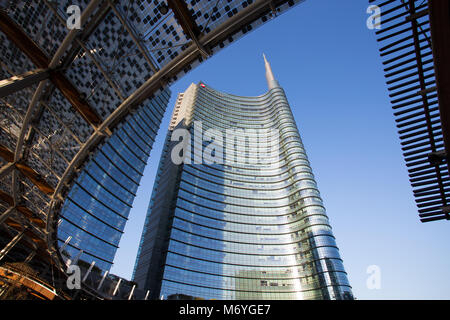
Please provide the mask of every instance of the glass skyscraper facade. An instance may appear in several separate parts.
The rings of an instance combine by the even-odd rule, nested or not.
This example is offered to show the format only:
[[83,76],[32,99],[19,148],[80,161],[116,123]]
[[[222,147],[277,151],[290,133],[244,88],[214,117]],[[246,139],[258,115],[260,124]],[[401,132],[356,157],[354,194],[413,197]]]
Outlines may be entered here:
[[[124,121],[119,126],[110,137],[106,138],[104,144],[100,147],[80,173],[68,195],[61,212],[61,220],[58,230],[58,242],[60,247],[64,246],[65,253],[72,259],[76,257],[89,263],[95,260],[95,265],[104,270],[110,269],[134,199],[141,178],[162,118],[170,97],[170,89],[161,90],[147,105],[139,108]],[[67,245],[62,245],[71,236]]]
[[[133,277],[140,288],[149,289],[152,299],[190,298],[215,299],[352,299],[351,288],[308,160],[285,93],[273,76],[270,66],[265,60],[269,92],[257,97],[242,97],[217,91],[202,83],[194,84],[178,96],[162,155],[140,244]],[[202,153],[205,143],[195,144],[195,128],[200,122],[204,133],[211,128],[225,133],[227,129],[267,129],[278,133],[278,150],[265,164],[255,164],[203,163],[188,161],[177,165],[173,160],[173,148],[179,145],[178,139],[172,139],[177,129],[185,128],[190,134],[184,141],[191,141],[191,154],[184,154],[185,159]],[[232,142],[237,153],[250,158],[255,156],[248,152],[251,142],[247,135],[240,140],[238,132]]]

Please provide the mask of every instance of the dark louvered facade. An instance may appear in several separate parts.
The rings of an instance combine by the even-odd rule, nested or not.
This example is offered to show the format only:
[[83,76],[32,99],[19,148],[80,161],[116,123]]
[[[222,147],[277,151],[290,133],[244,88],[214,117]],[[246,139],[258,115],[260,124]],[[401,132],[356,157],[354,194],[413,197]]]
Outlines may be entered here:
[[449,219],[450,206],[448,206],[450,186],[448,162],[449,132],[449,84],[450,13],[448,1],[401,1],[392,0],[388,1],[369,1],[379,7],[381,23],[380,28],[376,33],[390,98],[403,153],[421,222]]

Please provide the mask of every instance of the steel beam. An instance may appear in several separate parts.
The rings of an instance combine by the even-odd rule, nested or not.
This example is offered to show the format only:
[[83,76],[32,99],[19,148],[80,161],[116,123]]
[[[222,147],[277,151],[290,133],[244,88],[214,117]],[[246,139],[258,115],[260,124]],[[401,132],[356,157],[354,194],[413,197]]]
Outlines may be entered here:
[[45,193],[49,195],[53,194],[54,190],[40,175],[40,174],[35,171],[35,170],[24,164],[20,163],[16,163],[16,168],[26,177],[32,181],[34,185],[36,185],[38,189]]
[[4,212],[0,215],[0,225],[8,219],[14,211],[15,209],[15,208],[11,206],[12,207],[10,207]]
[[101,288],[105,279],[107,276],[109,272],[110,271],[105,271],[103,276],[102,277],[102,278],[97,288],[97,290],[98,292]]
[[26,230],[24,230],[20,232],[0,251],[0,261],[4,258],[15,245],[23,238],[25,231]]
[[0,98],[7,96],[39,82],[48,78],[50,74],[48,69],[38,69],[31,71],[27,72],[21,75],[17,75],[13,76],[8,79],[2,80],[0,82]]
[[59,249],[62,253],[72,238],[72,236],[68,236],[68,237],[65,241],[63,245],[59,248]]
[[[89,124],[95,127],[101,123],[101,119],[90,105],[80,97],[79,92],[70,82],[60,71],[54,70],[60,64],[60,58],[71,44],[79,30],[75,29],[71,30],[63,41],[51,61],[33,40],[29,38],[23,30],[4,12],[0,10],[0,29],[8,38],[12,42],[39,68],[44,69],[51,69],[50,75],[50,79],[63,95]],[[81,21],[85,21],[87,13],[91,13],[94,7],[90,4],[80,17]],[[91,3],[98,5],[99,0],[93,0]],[[89,12],[86,11],[90,8]]]
[[132,288],[128,297],[128,300],[131,300],[133,296],[135,288],[136,288],[136,284],[135,283],[132,287]]
[[[4,146],[0,145],[0,155],[5,161],[9,162],[26,177],[32,181],[34,185],[40,189],[43,192],[47,194],[51,194],[54,192],[54,188],[51,187],[49,183],[44,180],[36,171],[27,165],[23,163],[16,163],[14,157],[14,153]],[[3,174],[3,171],[10,171],[12,167],[7,165],[2,168],[1,174]]]
[[211,52],[205,48],[199,40],[199,38],[202,34],[200,29],[191,15],[185,1],[181,0],[167,0],[169,8],[173,11],[175,18],[182,28],[186,34],[196,45],[198,49],[205,58],[211,55]]
[[0,157],[4,159],[7,162],[14,162],[14,153],[6,147],[2,145],[0,145]]
[[153,72],[157,72],[159,68],[157,67],[155,63],[150,56],[150,55],[135,34],[135,32],[115,6],[112,0],[108,0],[108,3],[128,33],[135,43],[136,45],[143,55]]
[[115,296],[116,295],[122,281],[122,278],[119,278],[119,279],[112,294],[112,296]]
[[[106,2],[102,2],[98,7],[98,9],[95,14],[83,27],[81,31],[77,35],[75,38],[76,42],[72,43],[71,49],[67,54],[61,64],[61,67],[64,69],[68,68],[75,58],[80,51],[81,47],[78,45],[80,40],[82,42],[89,37],[92,33],[98,26],[106,17],[110,10],[109,6]],[[62,25],[66,26],[66,19],[61,17],[57,9],[57,4],[48,0],[43,0],[47,7],[52,11],[56,18],[60,21]]]
[[84,43],[83,43],[78,39],[77,38],[77,42],[79,45],[85,52],[90,58],[95,65],[100,71],[109,84],[114,90],[119,98],[120,98],[123,102],[124,98],[120,89],[96,59],[93,53],[86,47]]
[[[15,205],[13,197],[5,192],[0,190],[0,200],[1,200],[9,205],[9,207],[14,209],[19,212],[25,217],[32,223],[41,228],[45,228],[45,222],[41,219],[36,216],[30,209],[23,205]],[[9,215],[10,216],[12,212],[10,212]],[[9,218],[7,216],[5,220]]]
[[46,69],[50,62],[48,58],[35,42],[27,36],[25,32],[9,17],[5,11],[0,10],[0,29],[29,59],[39,68]]
[[[97,61],[92,53],[80,39],[80,37],[77,37],[74,39],[76,44],[78,44],[79,48],[82,48],[84,51],[91,59],[95,65],[101,72],[110,85],[115,91],[118,97],[123,101],[123,97],[119,89],[112,79],[111,79],[103,68],[98,61]],[[63,17],[59,14],[57,10],[48,0],[44,0],[45,3],[62,24],[65,24],[66,22]],[[105,13],[102,14],[106,14],[109,10],[106,10],[110,7],[108,7],[104,9],[99,9]],[[89,34],[93,31],[91,27],[88,33]],[[83,35],[86,36],[88,35]]]
[[82,282],[85,282],[87,279],[95,264],[95,260],[94,262],[93,260],[89,267],[84,276],[82,280]]
[[1,179],[6,176],[14,170],[15,166],[13,162],[9,162],[9,163],[0,168],[0,179]]
[[42,104],[52,115],[58,122],[71,136],[77,143],[79,145],[83,144],[82,143],[78,137],[69,126],[65,123],[64,122],[54,109],[45,102],[42,102]]
[[38,104],[42,94],[46,86],[47,82],[45,79],[44,81],[40,82],[32,97],[22,122],[22,126],[18,137],[14,154],[14,163],[18,162],[22,157],[23,153],[23,145],[25,140],[25,136],[29,129],[29,124],[32,120],[33,115],[36,108]]
[[36,255],[36,251],[31,251],[30,253],[24,261],[24,263],[30,263],[30,262],[34,257]]
[[58,72],[52,72],[50,78],[55,86],[58,88],[63,95],[72,105],[75,109],[83,118],[87,122],[94,128],[101,124],[101,118],[94,109],[90,106],[88,102],[83,99],[78,91],[74,86],[62,73]]

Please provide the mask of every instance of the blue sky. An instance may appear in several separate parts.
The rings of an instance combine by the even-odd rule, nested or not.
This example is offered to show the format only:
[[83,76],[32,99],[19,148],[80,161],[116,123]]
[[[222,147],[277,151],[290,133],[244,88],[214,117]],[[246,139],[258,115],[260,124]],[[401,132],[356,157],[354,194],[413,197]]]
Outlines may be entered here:
[[[307,0],[235,42],[205,62],[170,87],[173,94],[147,166],[111,272],[130,280],[164,138],[177,94],[183,91],[193,82],[203,81],[215,89],[233,94],[250,96],[263,94],[267,89],[262,53],[265,53],[280,84],[285,90],[296,120],[334,232],[355,297],[359,299],[450,299],[450,280],[447,275],[450,265],[450,237],[448,221],[420,223],[402,155],[386,87],[374,32],[366,27],[368,1]],[[381,271],[381,289],[367,289],[367,267],[377,265]]]

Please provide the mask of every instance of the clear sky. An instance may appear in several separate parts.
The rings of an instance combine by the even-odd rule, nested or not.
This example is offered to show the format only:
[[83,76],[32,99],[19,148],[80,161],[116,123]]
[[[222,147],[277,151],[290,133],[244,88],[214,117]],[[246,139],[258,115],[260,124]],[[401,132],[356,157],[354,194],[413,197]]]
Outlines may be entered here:
[[[390,104],[374,32],[366,27],[368,0],[307,0],[227,47],[182,78],[171,87],[172,96],[147,166],[111,272],[130,280],[162,147],[177,94],[185,90],[192,82],[196,83],[201,80],[217,90],[239,95],[251,96],[263,94],[267,89],[262,53],[265,53],[280,84],[285,90],[296,120],[332,226],[355,297],[359,299],[450,299],[449,256],[450,242],[449,221],[420,223],[408,178]],[[367,267],[377,265],[381,272],[381,289],[369,289],[366,284],[368,278]]]

